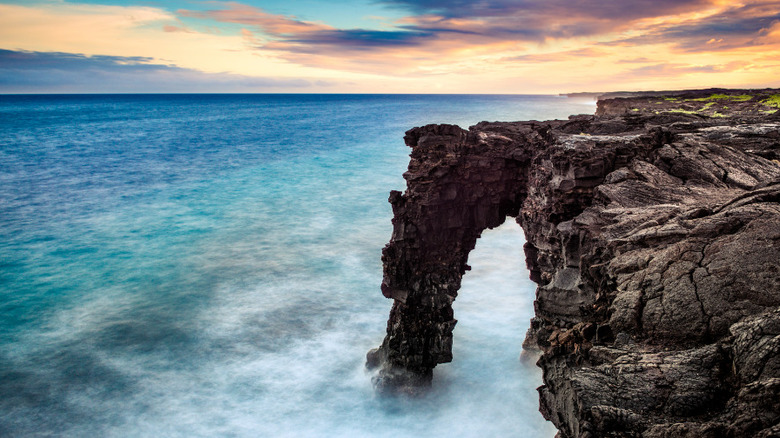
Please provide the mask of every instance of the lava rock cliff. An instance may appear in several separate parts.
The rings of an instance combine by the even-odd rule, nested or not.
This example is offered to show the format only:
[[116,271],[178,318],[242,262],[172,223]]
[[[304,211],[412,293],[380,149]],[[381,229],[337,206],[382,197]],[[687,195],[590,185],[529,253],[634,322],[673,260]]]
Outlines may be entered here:
[[539,388],[541,413],[558,428],[560,437],[780,437],[780,116],[777,90],[712,90],[601,100],[595,115],[572,116],[566,121],[482,123],[465,130],[453,125],[430,125],[409,130],[404,140],[412,149],[405,193],[392,192],[393,236],[381,255],[384,264],[383,295],[394,300],[383,345],[368,354],[368,366],[379,369],[374,382],[383,391],[417,393],[430,384],[436,364],[452,361],[452,333],[456,323],[452,308],[469,255],[482,231],[513,217],[525,232],[527,265],[537,287],[534,317],[523,348],[538,352],[545,384]]

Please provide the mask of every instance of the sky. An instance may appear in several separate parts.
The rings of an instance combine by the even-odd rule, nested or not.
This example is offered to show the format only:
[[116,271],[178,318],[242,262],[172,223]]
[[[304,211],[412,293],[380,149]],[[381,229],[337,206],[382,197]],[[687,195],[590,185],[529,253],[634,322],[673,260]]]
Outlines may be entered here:
[[438,93],[543,94],[629,90],[664,90],[715,87],[742,88],[780,87],[780,0],[615,0],[171,0],[0,0],[0,93],[135,93],[139,92],[380,93]]

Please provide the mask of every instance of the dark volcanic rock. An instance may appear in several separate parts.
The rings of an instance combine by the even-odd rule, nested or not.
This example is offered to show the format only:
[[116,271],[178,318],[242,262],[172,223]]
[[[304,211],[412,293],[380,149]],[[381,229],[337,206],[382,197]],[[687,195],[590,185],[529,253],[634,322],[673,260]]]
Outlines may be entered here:
[[780,436],[780,161],[780,119],[771,104],[778,91],[717,91],[599,101],[597,116],[574,116],[569,121],[481,123],[466,130],[450,125],[431,125],[410,130],[404,139],[412,149],[405,193],[391,192],[394,215],[392,239],[383,251],[384,275],[382,294],[394,300],[383,344],[369,354],[369,366],[380,368],[374,383],[383,390],[416,392],[430,383],[435,365],[452,360],[453,303],[467,267],[467,258],[481,233],[513,216],[525,231],[527,263],[533,280],[538,283],[534,319],[525,344],[539,349],[545,384],[539,388],[541,413],[558,427],[561,437],[707,437]]

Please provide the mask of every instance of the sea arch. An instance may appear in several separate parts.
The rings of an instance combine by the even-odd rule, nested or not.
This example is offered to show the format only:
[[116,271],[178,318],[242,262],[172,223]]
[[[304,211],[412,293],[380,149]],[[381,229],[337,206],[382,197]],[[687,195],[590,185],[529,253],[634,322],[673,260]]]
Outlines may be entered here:
[[[412,148],[409,170],[403,175],[408,184],[405,193],[392,191],[389,200],[393,208],[393,235],[382,253],[384,273],[381,289],[384,296],[394,300],[387,326],[387,333],[382,345],[368,353],[368,367],[380,369],[374,383],[381,390],[414,392],[430,384],[434,366],[452,361],[453,330],[456,325],[452,305],[460,288],[462,276],[470,268],[467,264],[468,256],[483,231],[501,225],[508,218],[516,218],[527,196],[528,173],[532,152],[549,143],[549,127],[528,123],[495,127],[488,133],[474,129],[467,131],[453,125],[430,125],[408,131],[405,137],[406,144]],[[526,252],[534,252],[533,248],[526,246]]]

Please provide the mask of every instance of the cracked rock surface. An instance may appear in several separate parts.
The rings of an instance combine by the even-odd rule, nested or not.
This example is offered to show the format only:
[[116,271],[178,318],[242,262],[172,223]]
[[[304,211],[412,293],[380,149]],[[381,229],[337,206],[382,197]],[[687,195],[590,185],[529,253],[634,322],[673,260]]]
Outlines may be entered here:
[[[510,216],[526,231],[525,253],[532,280],[537,283],[535,314],[524,347],[538,352],[545,383],[539,389],[541,413],[558,428],[560,437],[780,437],[780,116],[762,103],[778,90],[679,93],[667,100],[657,96],[599,101],[597,115],[572,116],[567,121],[482,123],[465,130],[453,125],[430,125],[408,131],[405,140],[412,150],[405,193],[391,192],[394,232],[383,252],[384,274],[381,293],[394,300],[383,344],[368,354],[368,365],[379,369],[374,383],[384,391],[417,393],[430,384],[436,364],[452,360],[452,332],[456,325],[452,308],[469,255],[482,231],[499,225]],[[739,101],[733,110],[711,115],[718,100]],[[684,102],[684,113],[670,106]]]

